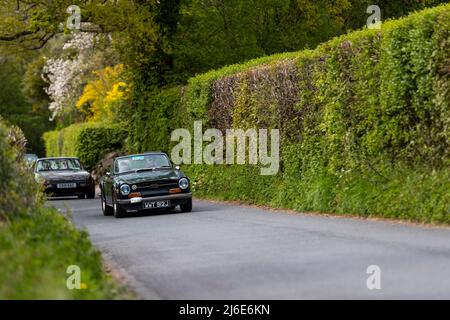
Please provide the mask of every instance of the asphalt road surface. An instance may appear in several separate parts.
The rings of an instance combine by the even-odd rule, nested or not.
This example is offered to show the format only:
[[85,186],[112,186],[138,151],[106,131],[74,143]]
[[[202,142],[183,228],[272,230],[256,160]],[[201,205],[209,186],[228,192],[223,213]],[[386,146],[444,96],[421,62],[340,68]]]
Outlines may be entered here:
[[[130,275],[132,288],[144,299],[391,299],[450,299],[450,229],[426,228],[393,223],[297,214],[194,200],[194,211],[190,213],[154,214],[141,215],[123,219],[102,216],[99,199],[91,200],[64,200],[50,201],[51,205],[61,209],[71,208],[76,225],[88,231],[94,244],[109,256]],[[381,272],[380,281],[381,289],[368,290],[367,285],[367,268],[372,265],[378,266]],[[372,276],[370,283],[377,285]]]

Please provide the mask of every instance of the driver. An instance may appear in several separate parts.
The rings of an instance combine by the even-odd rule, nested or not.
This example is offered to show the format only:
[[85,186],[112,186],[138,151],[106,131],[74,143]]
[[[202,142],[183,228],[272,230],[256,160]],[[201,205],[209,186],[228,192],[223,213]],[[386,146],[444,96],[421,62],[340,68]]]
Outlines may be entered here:
[[129,160],[125,159],[120,162],[120,172],[124,172],[131,171],[131,167],[130,166]]
[[48,161],[43,161],[42,160],[41,165],[42,170],[47,171],[51,170],[50,169],[50,165]]
[[68,169],[68,165],[67,161],[62,161],[60,164],[60,166],[62,170],[66,170]]

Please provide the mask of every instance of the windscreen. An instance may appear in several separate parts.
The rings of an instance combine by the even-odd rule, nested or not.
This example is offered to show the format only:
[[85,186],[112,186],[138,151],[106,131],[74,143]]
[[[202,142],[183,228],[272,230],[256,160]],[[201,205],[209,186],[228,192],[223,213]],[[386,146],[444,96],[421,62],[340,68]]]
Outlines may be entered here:
[[37,162],[36,169],[38,172],[47,171],[51,171],[72,170],[80,170],[82,169],[80,163],[77,159],[44,159],[46,160],[41,160]]
[[116,173],[130,172],[142,169],[150,169],[171,167],[170,161],[166,155],[162,154],[154,154],[150,155],[146,155],[134,156],[123,158],[117,160],[115,169]]

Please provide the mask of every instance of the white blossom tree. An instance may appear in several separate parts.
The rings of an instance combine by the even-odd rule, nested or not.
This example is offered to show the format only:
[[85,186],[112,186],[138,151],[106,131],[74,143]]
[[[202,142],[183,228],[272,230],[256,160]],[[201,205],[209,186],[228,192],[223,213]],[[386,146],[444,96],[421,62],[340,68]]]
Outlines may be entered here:
[[98,37],[91,33],[76,32],[72,34],[71,38],[65,42],[62,48],[62,54],[60,57],[47,59],[43,71],[43,79],[49,83],[46,92],[49,96],[51,100],[49,108],[52,113],[51,120],[73,110],[74,110],[75,102],[81,93],[87,77],[96,66],[94,57],[95,53],[95,44]]

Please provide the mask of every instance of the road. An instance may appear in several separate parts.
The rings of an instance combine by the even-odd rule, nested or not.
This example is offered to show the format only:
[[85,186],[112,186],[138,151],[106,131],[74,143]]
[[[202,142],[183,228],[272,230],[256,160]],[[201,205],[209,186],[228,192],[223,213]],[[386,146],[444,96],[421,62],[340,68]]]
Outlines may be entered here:
[[[102,216],[100,208],[100,199],[90,200],[50,200],[50,204],[62,210],[72,208],[74,221],[78,227],[87,230],[95,246],[108,255],[134,279],[132,286],[143,299],[394,299],[450,299],[450,229],[427,228],[386,222],[298,214],[202,201],[194,201],[194,212],[187,213],[141,215],[123,219]],[[366,283],[369,276],[366,272],[369,265],[378,265],[381,271],[381,290],[369,290]]]

